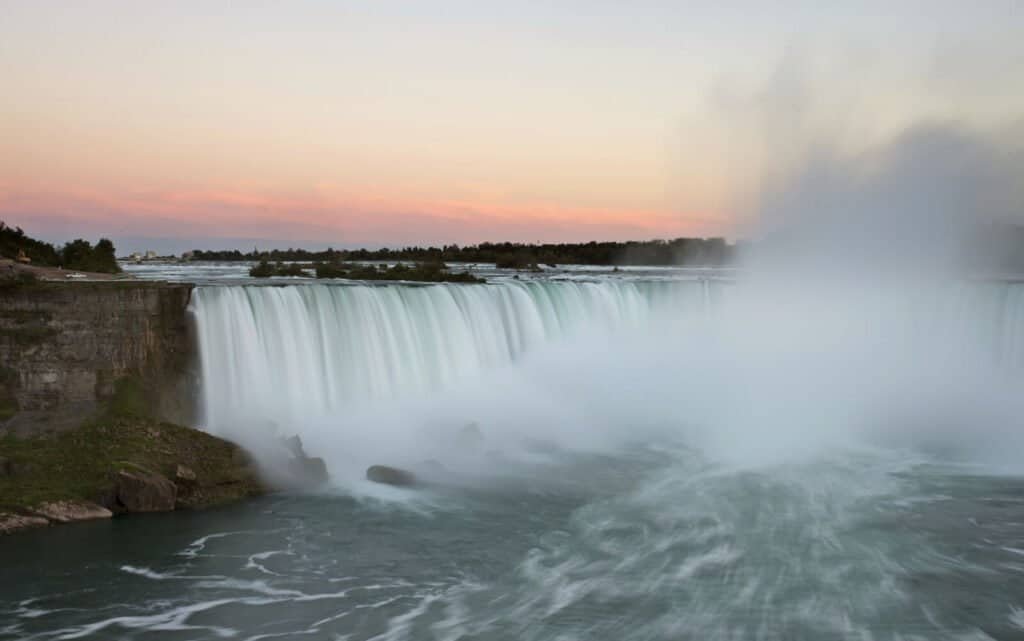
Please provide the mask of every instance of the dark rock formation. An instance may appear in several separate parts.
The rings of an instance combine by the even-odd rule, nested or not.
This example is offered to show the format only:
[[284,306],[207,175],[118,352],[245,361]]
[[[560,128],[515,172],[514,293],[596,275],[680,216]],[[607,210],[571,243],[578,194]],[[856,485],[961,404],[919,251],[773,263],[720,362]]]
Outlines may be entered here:
[[192,285],[136,281],[43,282],[34,280],[0,288],[0,532],[124,513],[202,508],[265,493],[273,488],[321,484],[328,479],[324,460],[307,456],[298,437],[287,442],[278,467],[287,470],[288,482],[268,486],[261,478],[252,456],[233,443],[181,425],[192,421],[191,365],[193,350],[186,312]]
[[45,526],[49,525],[49,520],[43,517],[7,512],[0,512],[0,534],[7,534],[26,529]]
[[484,437],[478,423],[471,422],[459,430],[457,434],[457,443],[462,447],[468,450],[477,450],[483,445]]
[[192,285],[123,281],[68,283],[41,282],[28,287],[5,290],[0,298],[0,433],[33,434],[45,429],[74,427],[115,394],[115,382],[126,375],[139,378],[158,416],[186,423],[190,421],[191,408],[185,393],[191,349],[185,312]]
[[282,445],[290,452],[293,457],[300,458],[304,458],[307,456],[304,449],[301,439],[298,435],[291,435],[293,436],[282,438]]
[[294,458],[289,461],[289,473],[293,478],[299,487],[317,486],[327,483],[329,477],[325,461],[321,458],[317,457],[306,457],[302,458]]
[[415,485],[417,482],[416,476],[411,472],[402,469],[389,466],[379,465],[373,465],[367,469],[366,474],[367,479],[374,482],[389,485],[406,487]]
[[143,512],[202,508],[265,493],[269,489],[261,480],[251,457],[235,444],[194,429],[135,416],[108,415],[92,418],[79,427],[55,434],[21,438],[0,437],[9,474],[0,476],[0,512],[6,514],[0,528],[3,532],[39,525],[39,521],[21,517],[34,517],[48,523],[61,523],[86,518],[87,513],[71,506],[90,506],[98,503],[115,513]]
[[117,473],[115,491],[116,503],[114,507],[120,511],[137,512],[157,512],[170,511],[175,508],[177,497],[177,487],[164,476],[137,466],[122,470]]
[[179,486],[191,487],[197,484],[197,476],[191,468],[178,463],[175,473],[175,483]]
[[321,458],[308,456],[298,434],[280,439],[280,443],[287,452],[283,467],[283,478],[276,479],[281,485],[292,488],[306,488],[319,486],[328,482],[329,477],[325,461]]

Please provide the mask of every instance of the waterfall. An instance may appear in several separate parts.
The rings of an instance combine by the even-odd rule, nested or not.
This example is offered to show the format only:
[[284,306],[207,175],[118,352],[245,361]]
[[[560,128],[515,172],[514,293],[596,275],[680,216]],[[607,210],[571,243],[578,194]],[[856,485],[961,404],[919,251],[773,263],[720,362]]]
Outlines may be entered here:
[[[424,396],[474,386],[500,384],[499,371],[542,347],[575,342],[572,363],[558,373],[533,369],[519,374],[562,388],[570,378],[577,387],[577,403],[592,408],[611,395],[637,417],[652,413],[653,382],[657,382],[665,406],[678,403],[685,419],[707,416],[712,423],[727,405],[714,401],[734,387],[737,395],[803,393],[834,380],[852,379],[843,385],[850,389],[878,388],[872,394],[843,392],[833,406],[879,406],[882,413],[893,411],[885,393],[898,398],[924,386],[921,377],[930,376],[936,386],[970,379],[980,389],[1021,380],[1024,369],[1024,282],[948,281],[898,297],[848,290],[793,296],[790,292],[711,280],[606,280],[593,282],[573,280],[507,281],[482,285],[370,285],[337,284],[199,286],[191,302],[201,359],[201,426],[215,433],[249,432],[255,424],[275,423],[300,432],[319,420],[349,420],[362,404],[380,408]],[[656,366],[630,365],[638,372],[633,380],[623,367],[639,352]],[[519,413],[522,409],[511,390],[493,390]],[[628,404],[622,396],[640,390]],[[595,395],[581,401],[582,388]],[[492,413],[509,412],[492,403]],[[549,390],[557,398],[565,398],[564,391]],[[480,408],[462,414],[481,416]],[[764,421],[764,411],[749,420]]]
[[611,280],[600,282],[560,281],[519,281],[482,285],[388,285],[204,286],[196,289],[191,306],[196,323],[201,364],[204,425],[215,432],[234,420],[332,413],[353,401],[388,397],[440,388],[452,382],[510,362],[538,346],[583,332],[639,326],[661,309],[698,311],[710,303],[717,288],[704,280],[636,282]]

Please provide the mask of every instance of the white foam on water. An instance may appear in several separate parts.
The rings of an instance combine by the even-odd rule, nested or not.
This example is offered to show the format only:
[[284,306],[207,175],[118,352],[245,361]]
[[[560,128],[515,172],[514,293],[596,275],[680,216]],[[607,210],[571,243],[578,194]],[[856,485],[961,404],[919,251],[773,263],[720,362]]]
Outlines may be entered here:
[[1024,631],[1024,608],[1013,606],[1011,606],[1011,612],[1009,616],[1010,621],[1017,627]]
[[193,558],[197,557],[205,549],[208,542],[217,539],[239,535],[250,534],[253,532],[247,531],[230,531],[210,534],[200,538],[192,542],[184,549],[177,553],[178,555]]
[[245,569],[254,569],[262,573],[274,576],[281,576],[280,573],[272,571],[258,561],[263,561],[276,556],[290,556],[294,553],[289,550],[272,550],[249,555],[246,562]]
[[188,619],[195,614],[238,602],[247,605],[265,605],[274,601],[267,600],[220,599],[211,601],[193,603],[168,610],[157,614],[145,616],[121,616],[107,619],[65,631],[59,631],[56,638],[66,640],[82,638],[110,628],[121,627],[131,629],[141,629],[159,631],[205,630],[224,638],[235,636],[239,630],[218,626],[192,626],[187,624]]

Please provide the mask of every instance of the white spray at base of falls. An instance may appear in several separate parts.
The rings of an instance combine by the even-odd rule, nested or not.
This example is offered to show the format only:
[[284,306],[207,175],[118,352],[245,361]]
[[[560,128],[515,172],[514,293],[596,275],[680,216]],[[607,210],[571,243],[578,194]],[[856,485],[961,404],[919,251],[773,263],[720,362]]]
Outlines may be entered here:
[[379,399],[391,399],[438,389],[508,363],[543,345],[581,333],[641,326],[662,309],[701,311],[711,295],[712,287],[706,280],[646,282],[610,281],[598,282],[552,281],[515,282],[485,285],[379,286],[344,285],[199,287],[191,304],[197,327],[203,389],[203,423],[210,430],[233,433],[239,424],[267,421],[291,423],[348,410],[353,404]]
[[[1024,364],[1024,283],[949,281],[914,291],[865,288],[770,290],[744,282],[674,281],[636,282],[611,278],[597,282],[549,281],[481,285],[383,286],[312,285],[200,287],[193,299],[201,356],[205,428],[242,440],[267,432],[270,423],[282,434],[299,433],[311,451],[326,458],[336,479],[355,482],[369,464],[415,465],[431,458],[481,474],[501,468],[502,457],[527,453],[549,454],[559,448],[602,448],[626,441],[682,437],[714,457],[747,463],[799,457],[870,436],[874,443],[977,451],[987,457],[1009,452],[1023,407],[1014,389]],[[481,424],[484,444],[459,443],[458,430],[471,421]]]

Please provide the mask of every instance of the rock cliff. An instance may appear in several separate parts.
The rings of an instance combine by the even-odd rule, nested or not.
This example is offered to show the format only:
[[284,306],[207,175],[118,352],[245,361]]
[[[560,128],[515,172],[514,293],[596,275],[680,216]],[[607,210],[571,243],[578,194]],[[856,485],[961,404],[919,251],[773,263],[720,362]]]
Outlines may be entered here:
[[160,417],[186,424],[192,423],[188,371],[192,358],[186,312],[192,285],[154,282],[123,282],[39,283],[0,290],[0,433],[31,435],[41,430],[73,428],[114,394],[115,381],[127,376],[140,378],[148,398]]
[[297,440],[279,451],[268,485],[262,467],[239,445],[183,425],[193,424],[193,345],[186,310],[193,286],[156,282],[104,282],[64,283],[15,281],[0,284],[0,534],[46,525],[110,517],[119,514],[201,508],[260,494],[278,487],[297,488],[315,486],[328,481],[324,461],[306,456]]

